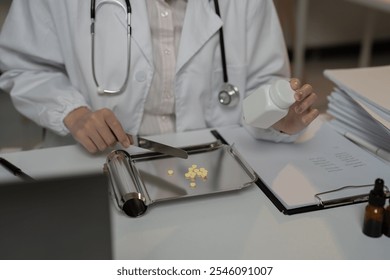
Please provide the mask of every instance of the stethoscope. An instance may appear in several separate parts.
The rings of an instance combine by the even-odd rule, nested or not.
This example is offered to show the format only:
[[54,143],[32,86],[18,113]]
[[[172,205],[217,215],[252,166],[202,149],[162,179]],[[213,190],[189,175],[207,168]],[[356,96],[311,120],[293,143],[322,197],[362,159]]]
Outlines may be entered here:
[[[91,25],[90,29],[91,37],[91,44],[92,52],[91,50],[92,72],[93,78],[99,95],[113,95],[122,93],[125,89],[130,75],[131,57],[131,35],[132,31],[131,24],[131,15],[132,11],[131,7],[130,0],[125,0],[126,6],[117,0],[101,0],[96,7],[96,0],[91,0]],[[126,27],[127,37],[127,66],[125,79],[121,87],[116,89],[104,89],[98,82],[95,70],[95,30],[96,12],[105,4],[112,4],[120,7],[125,11],[126,15],[127,29]],[[227,70],[225,48],[223,31],[222,26],[219,30],[220,44],[223,73],[223,79],[224,83],[218,95],[218,99],[220,104],[230,107],[236,106],[239,102],[239,91],[237,87],[229,83]],[[221,18],[218,0],[214,0],[215,9],[218,16]]]
[[[125,90],[130,75],[131,57],[131,8],[130,1],[126,0],[126,7],[120,2],[116,0],[104,0],[99,2],[96,7],[95,0],[91,0],[91,25],[90,29],[91,37],[91,45],[92,51],[91,49],[92,72],[94,81],[97,88],[98,94],[103,95],[113,95],[121,93]],[[126,31],[127,29],[127,67],[125,79],[121,87],[117,89],[105,89],[99,85],[96,74],[95,69],[95,30],[96,12],[105,4],[111,4],[116,5],[122,8],[125,12],[127,16],[126,18],[127,26]]]

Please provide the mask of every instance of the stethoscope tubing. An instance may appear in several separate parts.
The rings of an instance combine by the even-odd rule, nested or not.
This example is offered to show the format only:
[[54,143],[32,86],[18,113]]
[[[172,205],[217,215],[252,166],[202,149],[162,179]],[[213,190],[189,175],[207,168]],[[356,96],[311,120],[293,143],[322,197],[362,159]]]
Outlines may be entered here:
[[[94,82],[97,88],[98,94],[103,95],[113,95],[121,93],[124,91],[127,85],[130,74],[131,62],[131,34],[132,36],[131,17],[132,10],[131,7],[130,0],[125,0],[126,3],[126,7],[120,2],[116,0],[102,0],[96,5],[96,0],[91,0],[91,8],[90,12],[91,22],[91,26],[90,30],[91,36],[91,49],[92,73]],[[120,88],[112,90],[110,89],[105,89],[100,86],[96,75],[95,66],[95,24],[97,11],[105,4],[115,4],[121,7],[127,15],[127,64],[125,80]],[[222,26],[219,30],[219,35],[222,67],[223,71],[223,79],[224,83],[222,88],[218,95],[218,99],[221,104],[230,107],[237,105],[238,101],[239,92],[237,87],[230,84],[228,76],[226,58],[223,28]],[[219,4],[218,0],[214,0],[216,14],[221,18]]]
[[[227,70],[226,57],[225,50],[224,37],[223,28],[222,26],[219,30],[220,43],[221,55],[222,64],[223,72],[223,79],[224,83],[228,83],[229,82]],[[214,0],[215,10],[217,15],[221,18],[219,4],[218,0]]]
[[[91,49],[92,73],[93,77],[97,90],[100,95],[112,95],[122,93],[125,89],[127,85],[130,74],[131,62],[131,37],[132,33],[131,22],[131,8],[130,1],[126,0],[126,7],[118,1],[112,0],[104,0],[99,2],[97,6],[95,0],[91,0],[91,31],[90,29],[91,37]],[[114,4],[119,6],[125,11],[127,20],[127,26],[126,30],[127,34],[127,62],[125,79],[121,87],[118,89],[110,90],[112,89],[105,89],[99,85],[96,74],[95,67],[95,32],[96,12],[105,4]]]

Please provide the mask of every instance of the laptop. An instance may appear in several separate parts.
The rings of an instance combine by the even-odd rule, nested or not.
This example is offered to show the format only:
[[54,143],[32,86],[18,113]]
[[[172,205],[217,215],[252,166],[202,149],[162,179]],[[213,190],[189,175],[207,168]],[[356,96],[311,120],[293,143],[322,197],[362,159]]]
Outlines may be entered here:
[[107,177],[102,174],[90,174],[75,177],[53,178],[30,182],[0,183],[0,259],[7,260],[37,260],[85,260],[112,259],[110,214]]

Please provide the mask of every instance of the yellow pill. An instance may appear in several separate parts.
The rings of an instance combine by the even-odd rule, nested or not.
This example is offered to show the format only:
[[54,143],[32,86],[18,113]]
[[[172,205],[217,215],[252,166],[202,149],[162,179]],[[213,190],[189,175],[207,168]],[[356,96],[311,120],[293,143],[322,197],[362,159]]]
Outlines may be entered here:
[[167,172],[168,175],[171,176],[175,173],[174,172],[172,169],[169,169]]
[[195,188],[196,187],[196,183],[195,182],[191,182],[190,185],[191,188]]

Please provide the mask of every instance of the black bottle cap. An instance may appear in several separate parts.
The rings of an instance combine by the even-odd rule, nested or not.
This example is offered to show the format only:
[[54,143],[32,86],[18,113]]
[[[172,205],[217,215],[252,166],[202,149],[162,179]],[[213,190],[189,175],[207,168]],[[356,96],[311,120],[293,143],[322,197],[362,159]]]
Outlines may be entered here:
[[138,217],[142,215],[146,212],[147,208],[147,207],[144,202],[140,199],[136,198],[133,198],[128,200],[123,204],[122,208],[123,210],[128,216],[133,217]]
[[369,198],[369,204],[380,207],[384,206],[386,197],[384,191],[384,183],[383,179],[378,178],[375,182],[374,189],[370,191]]

